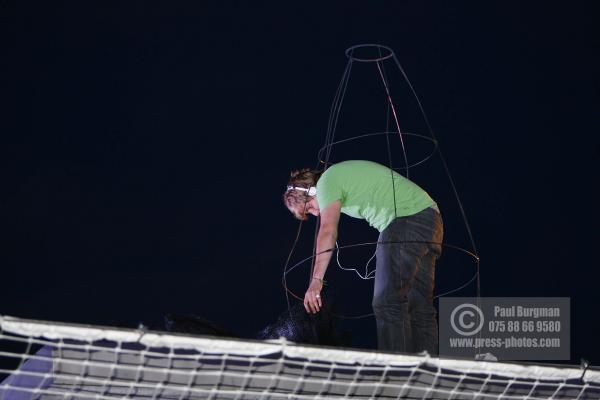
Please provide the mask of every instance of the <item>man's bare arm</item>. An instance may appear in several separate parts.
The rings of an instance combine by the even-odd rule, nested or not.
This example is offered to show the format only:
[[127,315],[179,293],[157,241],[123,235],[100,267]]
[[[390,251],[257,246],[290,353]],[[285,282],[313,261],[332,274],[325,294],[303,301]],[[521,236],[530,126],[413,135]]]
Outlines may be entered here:
[[312,278],[304,300],[304,305],[308,312],[318,312],[322,305],[321,299],[319,294],[322,288],[322,279],[323,279],[332,255],[332,251],[326,251],[334,248],[337,237],[337,231],[341,208],[341,201],[339,199],[320,212],[321,221],[319,231],[317,238],[317,254]]

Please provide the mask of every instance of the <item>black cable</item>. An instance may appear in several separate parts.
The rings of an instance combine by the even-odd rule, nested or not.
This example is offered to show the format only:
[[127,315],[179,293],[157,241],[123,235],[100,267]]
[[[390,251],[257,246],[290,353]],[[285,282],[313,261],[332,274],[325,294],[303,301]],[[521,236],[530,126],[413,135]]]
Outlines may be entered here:
[[[386,144],[388,156],[388,161],[390,170],[390,174],[392,183],[393,198],[394,208],[394,218],[398,217],[397,211],[397,207],[396,194],[394,173],[392,159],[391,147],[388,133],[386,133]],[[386,110],[386,127],[385,131],[389,132],[389,120],[390,108],[392,105],[388,100]],[[407,177],[408,179],[408,161],[409,160],[405,159],[407,168],[406,171]],[[382,78],[384,81],[384,85],[387,86],[385,83],[385,74],[383,74]],[[377,61],[378,70],[382,71],[379,67],[379,61]],[[381,58],[381,49],[379,48],[378,50]]]
[[396,111],[387,82],[380,67],[379,62],[377,64],[378,71],[382,79],[384,86],[389,105],[391,108],[398,134],[400,139],[404,158],[406,167],[406,178],[409,179],[409,174],[408,165],[409,165],[404,141],[397,115]]
[[291,306],[289,297],[290,291],[287,286],[287,268],[299,239],[303,222],[302,219],[298,225],[297,233],[289,253],[285,264],[282,279],[282,284],[285,290],[286,299],[288,310],[292,318],[291,310]]
[[343,81],[341,86],[341,90],[337,102],[332,110],[334,114],[332,118],[330,119],[331,123],[326,140],[327,154],[326,152],[325,162],[327,166],[330,157],[331,151],[332,146],[330,144],[334,139],[338,121],[339,121],[339,117],[350,77],[350,73],[352,68],[352,63],[351,59],[348,63],[346,68],[347,72],[343,77]]
[[[441,150],[438,145],[438,151],[443,165],[452,187],[453,191],[458,203],[473,250],[474,254],[478,254],[474,239],[461,200],[444,157]],[[437,138],[433,130],[419,98],[394,53],[393,59],[407,83],[417,103],[422,116],[430,134],[437,143]]]

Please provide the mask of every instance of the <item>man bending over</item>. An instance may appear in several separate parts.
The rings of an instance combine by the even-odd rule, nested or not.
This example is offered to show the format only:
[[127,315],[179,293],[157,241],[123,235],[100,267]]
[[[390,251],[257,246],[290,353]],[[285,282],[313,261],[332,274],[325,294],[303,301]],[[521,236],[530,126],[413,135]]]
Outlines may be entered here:
[[309,214],[321,217],[317,241],[317,253],[313,276],[305,295],[304,305],[308,313],[317,313],[322,306],[320,293],[323,286],[323,280],[333,251],[336,242],[340,212],[355,218],[363,219],[380,232],[376,252],[376,267],[374,293],[372,304],[377,324],[378,346],[380,350],[399,352],[419,352],[425,350],[431,355],[437,355],[438,344],[436,314],[433,304],[435,261],[440,256],[443,236],[443,224],[437,205],[427,193],[417,185],[389,168],[371,161],[351,160],[334,164],[322,173],[307,169],[292,172],[283,198],[286,206],[297,219],[306,220]]

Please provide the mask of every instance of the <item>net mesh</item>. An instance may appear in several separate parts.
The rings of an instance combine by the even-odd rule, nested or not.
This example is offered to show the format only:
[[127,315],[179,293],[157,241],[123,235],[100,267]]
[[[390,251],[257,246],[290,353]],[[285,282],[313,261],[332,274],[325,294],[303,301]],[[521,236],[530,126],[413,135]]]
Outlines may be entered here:
[[158,399],[330,399],[340,398],[374,399],[600,399],[600,371],[564,368],[478,361],[441,359],[424,356],[412,356],[295,345],[283,339],[272,341],[235,340],[61,324],[0,317],[0,400],[57,399],[104,399],[125,398]]

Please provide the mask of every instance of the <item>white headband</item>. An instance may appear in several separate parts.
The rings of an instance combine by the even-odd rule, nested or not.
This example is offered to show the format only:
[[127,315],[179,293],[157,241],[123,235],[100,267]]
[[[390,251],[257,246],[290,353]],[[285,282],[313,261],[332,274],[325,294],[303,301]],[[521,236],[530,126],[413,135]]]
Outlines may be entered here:
[[293,190],[297,190],[305,192],[310,196],[315,196],[317,193],[316,187],[313,186],[309,188],[298,187],[292,186],[287,186],[287,191]]

